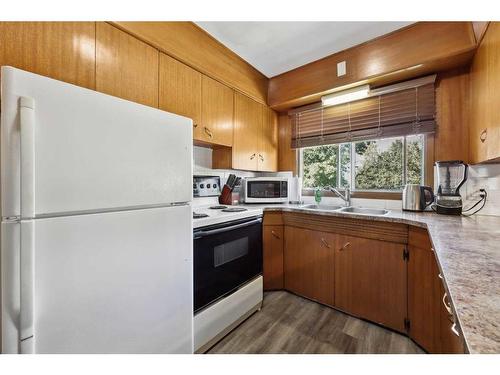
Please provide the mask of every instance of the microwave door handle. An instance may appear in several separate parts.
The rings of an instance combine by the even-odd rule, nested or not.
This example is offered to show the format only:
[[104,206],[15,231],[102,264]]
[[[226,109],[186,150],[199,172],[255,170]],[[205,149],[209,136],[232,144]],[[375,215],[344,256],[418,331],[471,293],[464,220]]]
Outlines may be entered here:
[[258,218],[250,221],[230,226],[211,230],[203,231],[203,230],[196,232],[195,232],[194,236],[195,238],[199,238],[218,234],[222,233],[236,229],[247,227],[252,225],[262,223],[262,218]]

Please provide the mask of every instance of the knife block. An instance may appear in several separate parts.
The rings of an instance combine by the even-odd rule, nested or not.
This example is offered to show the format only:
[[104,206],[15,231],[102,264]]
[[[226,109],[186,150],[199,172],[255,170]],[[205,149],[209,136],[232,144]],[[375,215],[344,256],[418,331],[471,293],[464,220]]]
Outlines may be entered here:
[[232,203],[232,196],[230,187],[228,185],[224,185],[224,186],[221,193],[219,197],[219,204],[227,205],[231,205]]

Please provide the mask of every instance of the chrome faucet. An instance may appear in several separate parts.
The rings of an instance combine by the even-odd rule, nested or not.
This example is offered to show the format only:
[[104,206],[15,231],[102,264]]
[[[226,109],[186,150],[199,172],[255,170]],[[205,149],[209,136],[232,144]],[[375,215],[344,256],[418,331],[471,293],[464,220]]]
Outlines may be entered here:
[[328,190],[334,193],[335,194],[345,202],[346,207],[352,206],[351,205],[351,192],[349,188],[345,188],[345,194],[343,194],[335,188],[328,186],[324,188],[326,189],[324,190]]

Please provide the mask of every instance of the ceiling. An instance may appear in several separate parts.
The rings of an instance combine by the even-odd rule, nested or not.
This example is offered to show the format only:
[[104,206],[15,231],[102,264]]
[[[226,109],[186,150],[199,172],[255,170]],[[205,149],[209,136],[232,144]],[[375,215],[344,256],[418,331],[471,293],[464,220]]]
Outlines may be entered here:
[[356,45],[406,26],[413,22],[196,22],[196,24],[268,77],[272,77],[334,53]]

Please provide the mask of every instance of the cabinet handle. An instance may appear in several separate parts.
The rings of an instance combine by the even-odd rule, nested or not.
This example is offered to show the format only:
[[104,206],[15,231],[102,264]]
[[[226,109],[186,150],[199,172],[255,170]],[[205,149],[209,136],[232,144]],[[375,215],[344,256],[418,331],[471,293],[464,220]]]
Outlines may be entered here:
[[486,141],[487,135],[487,129],[484,129],[480,134],[480,139],[481,143],[484,143]]
[[205,132],[211,139],[213,136],[213,135],[211,131],[206,127],[204,127]]
[[272,229],[271,233],[275,238],[280,239],[279,235],[273,230]]
[[255,158],[256,154],[255,153],[251,155],[250,160],[253,160]]
[[456,336],[460,337],[460,335],[456,326],[456,323],[453,323],[452,327],[451,325],[451,330]]
[[441,273],[439,273],[438,276],[439,279],[443,280],[443,277]]
[[262,162],[264,162],[264,157],[260,154],[259,153],[259,157]]
[[449,315],[453,316],[453,312],[452,311],[451,306],[446,303],[447,295],[447,293],[444,293],[442,300],[443,304],[445,307]]
[[345,250],[351,246],[351,243],[349,242],[346,243],[338,250],[341,251]]
[[330,246],[327,241],[323,238],[321,238],[321,240],[324,246],[328,248],[330,248]]
[[198,124],[193,122],[193,127],[196,128],[198,127]]

